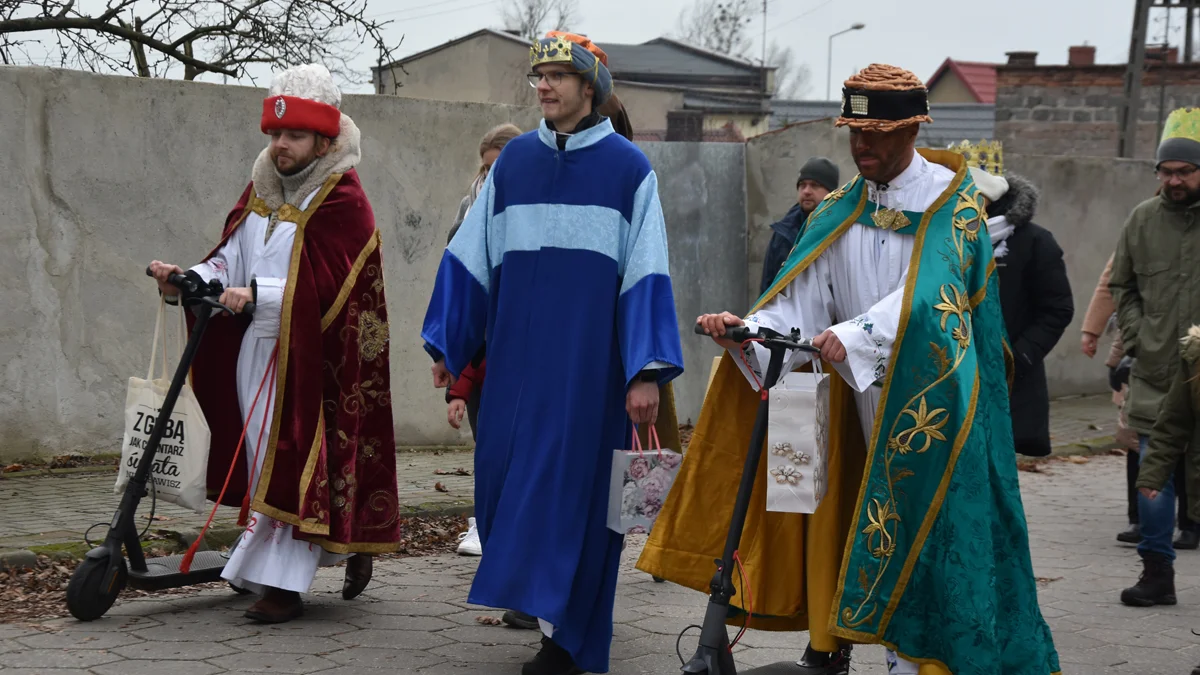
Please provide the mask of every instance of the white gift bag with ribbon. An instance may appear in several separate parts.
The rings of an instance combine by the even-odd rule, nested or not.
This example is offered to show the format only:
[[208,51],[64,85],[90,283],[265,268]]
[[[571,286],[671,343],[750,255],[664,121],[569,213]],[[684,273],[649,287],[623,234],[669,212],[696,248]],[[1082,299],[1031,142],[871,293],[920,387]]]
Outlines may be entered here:
[[[211,433],[200,406],[190,386],[185,382],[164,428],[164,432],[154,458],[147,488],[159,499],[200,512],[206,503],[206,477]],[[173,373],[168,369],[166,352],[165,301],[160,301],[155,327],[150,363],[146,380],[134,377],[129,379],[125,409],[125,428],[120,466],[114,492],[120,495],[134,473],[161,410]],[[186,324],[181,306],[177,357],[182,358]],[[162,377],[155,378],[154,368],[160,345],[162,349]]]
[[829,382],[827,374],[821,373],[819,361],[814,361],[816,372],[793,372],[786,375],[770,390],[767,437],[767,482],[766,511],[810,514],[814,513],[825,493],[828,461]]

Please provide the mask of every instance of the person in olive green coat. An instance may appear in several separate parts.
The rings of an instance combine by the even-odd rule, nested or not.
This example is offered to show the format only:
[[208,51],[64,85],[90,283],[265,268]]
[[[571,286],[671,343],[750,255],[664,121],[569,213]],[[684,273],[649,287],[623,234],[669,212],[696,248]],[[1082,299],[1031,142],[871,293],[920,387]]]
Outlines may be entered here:
[[[1146,452],[1142,458],[1137,486],[1142,495],[1153,502],[1166,498],[1161,493],[1172,479],[1172,474],[1183,458],[1192,497],[1187,508],[1193,519],[1200,520],[1200,459],[1195,454],[1200,451],[1200,326],[1193,326],[1181,341],[1180,353],[1181,361],[1160,408],[1158,418],[1152,429]],[[1200,675],[1200,665],[1192,670],[1192,675]]]
[[[1113,261],[1110,285],[1117,307],[1117,319],[1127,356],[1135,359],[1129,379],[1128,421],[1138,435],[1143,456],[1160,407],[1180,363],[1179,342],[1200,315],[1200,221],[1200,109],[1181,109],[1170,113],[1157,154],[1156,172],[1162,186],[1159,195],[1135,207],[1123,229]],[[1141,607],[1175,603],[1174,570],[1175,552],[1171,544],[1176,518],[1174,486],[1165,485],[1162,498],[1151,501],[1140,495],[1138,507],[1142,538],[1137,548],[1145,569],[1138,584],[1121,592],[1122,603]]]
[[[1200,519],[1200,465],[1200,458],[1194,455],[1200,452],[1200,326],[1193,326],[1180,344],[1181,363],[1162,402],[1157,421],[1153,426],[1145,457],[1141,465],[1136,485],[1142,494],[1152,500],[1157,499],[1181,459],[1186,457],[1186,469],[1193,495],[1198,497],[1189,500],[1188,511],[1193,519]],[[1186,452],[1191,447],[1194,452]]]

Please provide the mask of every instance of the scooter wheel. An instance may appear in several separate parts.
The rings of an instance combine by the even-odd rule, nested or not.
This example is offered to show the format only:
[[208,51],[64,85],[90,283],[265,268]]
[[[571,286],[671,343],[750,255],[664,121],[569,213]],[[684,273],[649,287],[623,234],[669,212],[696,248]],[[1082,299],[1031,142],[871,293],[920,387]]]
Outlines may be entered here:
[[113,605],[117,597],[126,584],[127,578],[127,570],[124,558],[118,560],[114,579],[106,584],[106,576],[109,560],[105,558],[86,558],[76,569],[71,578],[66,591],[68,609],[72,616],[81,621],[91,621],[102,617]]
[[252,591],[238,586],[232,583],[228,583],[229,587],[233,590],[239,595],[247,595],[252,594]]

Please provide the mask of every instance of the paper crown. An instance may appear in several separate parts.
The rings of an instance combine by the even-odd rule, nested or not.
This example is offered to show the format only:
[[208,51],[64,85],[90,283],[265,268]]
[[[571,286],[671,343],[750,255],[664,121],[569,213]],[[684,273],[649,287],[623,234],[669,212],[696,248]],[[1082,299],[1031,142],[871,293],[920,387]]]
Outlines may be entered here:
[[541,65],[555,63],[569,65],[573,63],[572,42],[561,34],[550,39],[543,39],[535,41],[531,47],[530,56],[531,66],[535,67]]
[[973,144],[965,140],[958,144],[952,144],[948,149],[962,155],[966,158],[968,166],[980,169],[995,176],[1003,176],[1003,149],[1001,141],[981,141],[977,144]]
[[1171,112],[1164,124],[1163,133],[1161,141],[1165,141],[1174,138],[1184,138],[1200,142],[1200,108],[1181,108]]

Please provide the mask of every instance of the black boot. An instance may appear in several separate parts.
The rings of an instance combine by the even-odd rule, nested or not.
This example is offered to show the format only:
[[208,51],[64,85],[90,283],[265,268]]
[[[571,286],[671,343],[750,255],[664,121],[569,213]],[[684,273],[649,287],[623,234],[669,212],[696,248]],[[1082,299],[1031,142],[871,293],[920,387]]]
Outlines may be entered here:
[[1200,547],[1200,533],[1193,529],[1182,529],[1173,543],[1173,548],[1179,550],[1194,550]]
[[1150,553],[1143,556],[1144,570],[1135,586],[1125,589],[1121,594],[1122,603],[1129,606],[1146,607],[1157,605],[1176,605],[1173,562],[1163,555]]
[[1133,544],[1137,544],[1141,542],[1142,538],[1140,525],[1136,523],[1130,525],[1128,529],[1122,532],[1117,535],[1117,540],[1124,543]]
[[848,675],[850,666],[852,646],[846,645],[836,652],[830,653],[815,651],[809,643],[805,650],[804,656],[797,663],[800,675]]
[[1191,675],[1200,675],[1200,666],[1198,666],[1191,671]]
[[540,626],[536,617],[514,610],[507,610],[502,616],[502,621],[507,625],[516,628],[531,630],[539,630]]
[[522,675],[581,675],[585,672],[577,668],[570,653],[555,643],[550,638],[542,637],[542,648],[536,656],[522,667]]

